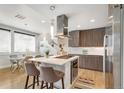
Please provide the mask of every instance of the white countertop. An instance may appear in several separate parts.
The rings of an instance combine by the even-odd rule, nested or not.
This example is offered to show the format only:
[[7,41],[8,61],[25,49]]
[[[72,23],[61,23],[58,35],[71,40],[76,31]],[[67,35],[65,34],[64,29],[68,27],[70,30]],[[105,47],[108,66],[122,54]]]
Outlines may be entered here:
[[32,58],[28,60],[31,61],[32,61],[44,63],[58,65],[63,65],[67,63],[68,62],[70,62],[80,57],[78,56],[74,56],[67,59],[55,58],[59,56],[51,56],[48,58],[44,57],[36,58]]

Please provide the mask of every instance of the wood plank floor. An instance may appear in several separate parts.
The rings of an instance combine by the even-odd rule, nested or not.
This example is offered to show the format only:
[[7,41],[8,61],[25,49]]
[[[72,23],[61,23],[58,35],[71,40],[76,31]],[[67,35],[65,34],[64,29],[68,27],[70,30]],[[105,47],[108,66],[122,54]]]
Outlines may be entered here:
[[[5,68],[7,69],[0,69],[0,89],[24,89],[25,82],[26,78],[26,76],[24,72],[24,70],[18,70],[20,71],[16,70],[16,71],[12,73],[10,70],[10,68]],[[31,78],[29,81],[29,84],[31,84]]]
[[[78,79],[77,79],[78,81],[77,81],[73,84],[75,88],[78,87],[76,88],[81,88],[78,86],[83,86],[84,90],[86,88],[105,88],[105,81],[104,74],[101,72],[89,70],[84,69],[80,69]],[[26,78],[26,73],[25,75],[24,70],[22,70],[18,71],[18,70],[13,73],[11,72],[9,68],[5,68],[7,69],[0,69],[0,89],[24,89],[25,82]],[[88,84],[84,83],[81,81],[80,80],[79,82],[79,78],[88,79],[85,81],[89,80],[91,80],[89,81],[93,84]],[[30,85],[32,82],[32,78],[30,78],[29,83]],[[36,88],[39,88],[39,86],[36,86]]]
[[[77,81],[76,79],[72,87],[73,88],[86,89],[84,88],[91,89],[105,89],[107,85],[108,88],[112,88],[109,86],[112,86],[112,74],[108,74],[108,73],[105,74],[102,72],[91,70],[84,69],[80,69],[79,72],[79,76],[77,77]],[[110,78],[111,81],[107,81],[107,82],[106,84],[106,80],[104,79],[109,78]],[[105,77],[106,74],[106,78]]]

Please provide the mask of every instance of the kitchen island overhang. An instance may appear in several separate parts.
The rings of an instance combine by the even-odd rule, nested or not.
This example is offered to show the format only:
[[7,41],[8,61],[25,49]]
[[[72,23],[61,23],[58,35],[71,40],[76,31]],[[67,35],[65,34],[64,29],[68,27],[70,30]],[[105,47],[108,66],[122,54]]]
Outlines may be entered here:
[[[66,59],[62,58],[61,58],[60,54],[59,56],[50,56],[49,58],[43,57],[37,58],[33,58],[29,59],[29,61],[36,62],[40,63],[42,65],[40,66],[52,67],[56,70],[57,70],[61,71],[65,73],[64,80],[64,85],[66,89],[69,88],[71,88],[71,85],[76,77],[78,75],[79,63],[79,56],[73,56],[69,58],[64,58]],[[76,74],[72,73],[76,71],[73,71],[73,63],[76,62],[77,62],[77,66],[75,67],[77,67],[77,71]],[[54,86],[57,88],[61,88],[61,81],[59,81],[55,83]],[[64,56],[66,56],[65,54]],[[75,74],[76,76],[74,76]]]

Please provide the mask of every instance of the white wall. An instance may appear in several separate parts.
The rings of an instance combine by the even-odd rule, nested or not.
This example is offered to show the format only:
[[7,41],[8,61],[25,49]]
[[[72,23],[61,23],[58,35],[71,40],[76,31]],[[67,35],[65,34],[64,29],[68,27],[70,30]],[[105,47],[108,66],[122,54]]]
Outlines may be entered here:
[[[123,10],[122,19],[123,25],[122,26],[123,36],[122,34],[123,38],[122,41],[123,39],[123,45],[120,47],[124,47],[124,15],[123,17],[124,13],[124,6],[123,4]],[[123,50],[123,54],[122,52],[123,56],[122,61],[123,59],[122,68],[122,72],[123,76],[122,74],[123,80],[123,89],[124,87],[124,48],[121,50]]]
[[9,67],[10,66],[9,55],[0,55],[0,70],[2,68]]

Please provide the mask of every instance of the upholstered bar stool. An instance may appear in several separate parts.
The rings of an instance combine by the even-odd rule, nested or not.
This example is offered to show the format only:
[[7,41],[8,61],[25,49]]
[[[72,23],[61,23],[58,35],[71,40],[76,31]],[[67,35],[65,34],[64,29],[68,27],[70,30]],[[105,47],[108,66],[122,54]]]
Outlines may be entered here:
[[[36,81],[38,86],[39,84],[39,78],[40,72],[36,67],[34,63],[28,63],[30,62],[26,63],[25,62],[25,67],[27,75],[27,77],[25,85],[25,89],[26,89],[32,86],[33,90],[35,87],[35,85]],[[33,76],[33,84],[29,85],[28,86],[29,77],[32,76]],[[34,80],[38,79],[37,80],[37,81]]]
[[[62,81],[62,87],[64,90],[64,73],[60,71],[55,70],[51,67],[45,67],[41,66],[40,69],[40,77],[42,81],[41,88],[41,89],[44,88],[44,84],[42,83],[46,82],[46,87],[52,89],[54,88],[53,84],[61,79]],[[50,84],[50,87],[48,87],[48,84]]]
[[33,56],[26,56],[24,60],[24,62],[30,62],[28,60],[31,58],[33,58]]

